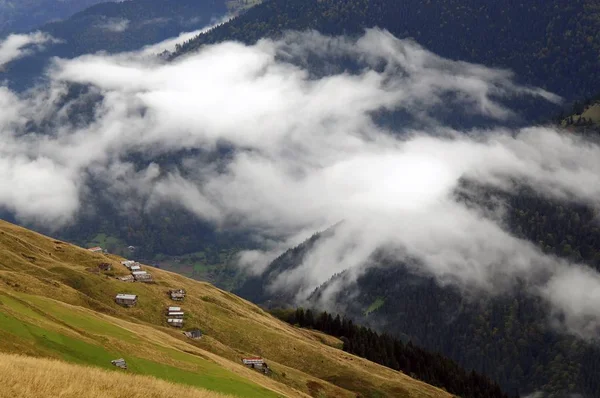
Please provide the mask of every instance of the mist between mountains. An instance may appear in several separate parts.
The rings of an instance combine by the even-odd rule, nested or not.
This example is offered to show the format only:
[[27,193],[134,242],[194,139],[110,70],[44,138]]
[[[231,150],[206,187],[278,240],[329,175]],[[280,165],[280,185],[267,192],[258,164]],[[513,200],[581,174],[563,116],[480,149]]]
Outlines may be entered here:
[[[549,322],[561,330],[595,340],[600,326],[600,275],[589,267],[542,253],[535,245],[510,233],[504,222],[503,204],[461,199],[458,191],[480,199],[487,189],[508,193],[525,188],[551,199],[580,203],[597,208],[600,195],[600,148],[596,142],[546,126],[516,127],[519,100],[526,97],[560,103],[560,98],[541,89],[519,85],[510,71],[441,58],[409,40],[398,40],[386,31],[371,29],[358,38],[324,36],[315,32],[291,32],[279,41],[263,40],[251,46],[230,42],[204,47],[197,53],[168,62],[148,57],[148,51],[111,55],[86,55],[71,60],[54,59],[44,82],[22,94],[0,87],[0,205],[22,220],[58,229],[76,222],[83,212],[92,212],[99,195],[124,211],[141,206],[149,213],[166,204],[177,204],[221,230],[249,231],[258,242],[256,250],[240,253],[239,264],[250,272],[261,273],[272,258],[313,234],[338,224],[332,233],[315,245],[299,267],[277,276],[269,288],[273,290],[295,288],[298,302],[337,273],[347,270],[351,281],[373,265],[372,256],[378,252],[412,263],[414,272],[435,276],[440,283],[455,285],[473,294],[494,295],[509,291],[517,281],[525,284],[530,295],[543,298],[550,305]],[[52,39],[29,36],[0,45],[0,61],[24,55],[22,50]],[[337,283],[322,297],[323,303],[345,284]]]

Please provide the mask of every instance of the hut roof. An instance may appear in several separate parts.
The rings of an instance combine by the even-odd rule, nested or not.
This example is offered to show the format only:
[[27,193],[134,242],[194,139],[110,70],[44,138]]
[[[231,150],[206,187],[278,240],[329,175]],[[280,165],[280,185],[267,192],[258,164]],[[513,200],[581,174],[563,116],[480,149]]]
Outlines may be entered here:
[[131,294],[117,294],[116,297],[117,299],[132,300],[133,300],[137,299],[137,295]]

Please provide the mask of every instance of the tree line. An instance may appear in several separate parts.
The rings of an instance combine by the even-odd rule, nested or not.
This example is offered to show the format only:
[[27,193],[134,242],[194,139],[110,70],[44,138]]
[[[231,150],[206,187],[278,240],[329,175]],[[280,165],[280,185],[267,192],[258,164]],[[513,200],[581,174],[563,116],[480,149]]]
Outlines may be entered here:
[[351,320],[338,314],[334,316],[327,312],[316,312],[310,309],[299,308],[294,310],[278,309],[270,311],[273,315],[286,322],[304,328],[314,329],[339,338],[343,344],[342,349],[347,352],[361,357],[406,374],[432,385],[442,388],[451,393],[466,398],[508,398],[509,396],[502,391],[498,384],[486,377],[472,370],[468,371],[461,367],[455,362],[437,353],[433,353],[413,345],[410,341],[406,344],[400,340],[384,333],[380,334],[369,328],[356,324]]

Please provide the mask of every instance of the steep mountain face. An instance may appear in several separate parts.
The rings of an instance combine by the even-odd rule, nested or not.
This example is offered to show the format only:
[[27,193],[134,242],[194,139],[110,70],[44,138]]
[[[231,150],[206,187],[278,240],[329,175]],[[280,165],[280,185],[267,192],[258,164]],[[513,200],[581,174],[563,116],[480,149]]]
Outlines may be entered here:
[[[69,362],[114,370],[111,360],[125,358],[128,373],[153,376],[168,381],[237,396],[340,397],[373,396],[406,397],[450,397],[450,394],[400,373],[344,352],[337,347],[341,342],[314,332],[293,327],[272,317],[255,305],[205,283],[197,282],[175,274],[142,265],[153,277],[154,283],[126,282],[116,279],[129,273],[121,263],[123,258],[108,254],[96,253],[0,221],[0,352],[58,359]],[[181,329],[169,327],[165,317],[167,306],[179,305],[185,313],[183,330],[201,329],[203,336],[198,341],[184,336]],[[242,365],[239,357],[259,355],[264,358],[272,371],[268,376]],[[129,309],[115,304],[115,296],[120,293],[137,295],[137,304]],[[186,289],[186,298],[181,302],[170,301],[168,289]],[[0,356],[0,369],[5,357]],[[44,363],[32,365],[44,368]],[[32,380],[31,387],[39,385]],[[64,373],[60,368],[57,377]]]
[[[442,353],[457,361],[464,366],[485,373],[498,382],[507,393],[543,391],[551,396],[561,397],[579,393],[586,397],[598,396],[600,389],[597,373],[600,368],[600,352],[594,343],[587,343],[575,337],[560,333],[552,328],[548,321],[549,308],[545,303],[526,294],[526,285],[518,286],[508,294],[490,298],[476,293],[468,295],[450,285],[442,285],[433,278],[415,271],[415,267],[380,256],[372,267],[355,280],[348,271],[337,275],[314,292],[308,300],[307,306],[319,306],[329,287],[343,282],[344,289],[327,299],[329,306],[362,323]],[[587,264],[596,269],[600,269],[600,231],[595,210],[585,206],[548,200],[525,191],[512,195],[490,193],[487,199],[491,203],[507,203],[506,224],[513,233],[538,245],[545,253]],[[271,263],[263,275],[250,279],[238,291],[243,297],[270,307],[293,304],[295,295],[302,286],[291,286],[283,292],[269,289],[277,277],[298,267],[319,238],[318,234],[296,248],[289,250]]]
[[90,6],[105,1],[103,0],[2,0],[0,3],[0,37],[16,32],[24,32],[54,20],[63,19]]
[[484,3],[474,0],[446,0],[442,1],[336,0],[325,1],[311,0],[272,0],[255,7],[245,14],[189,41],[179,48],[174,57],[193,51],[203,45],[228,40],[237,40],[248,43],[267,37],[276,37],[286,30],[314,29],[326,34],[359,34],[366,28],[377,26],[388,30],[396,36],[402,38],[411,37],[430,50],[445,57],[512,69],[527,83],[542,87],[568,98],[586,97],[598,91],[597,83],[589,79],[600,71],[598,52],[600,48],[600,6],[597,1],[587,0],[564,1],[560,0],[546,1],[539,0],[517,3],[506,0]]

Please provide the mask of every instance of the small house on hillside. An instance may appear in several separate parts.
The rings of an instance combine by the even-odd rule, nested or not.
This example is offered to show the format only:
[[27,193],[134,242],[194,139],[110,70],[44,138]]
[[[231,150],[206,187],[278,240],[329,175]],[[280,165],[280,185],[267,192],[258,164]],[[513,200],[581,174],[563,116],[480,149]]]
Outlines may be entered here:
[[170,318],[177,319],[183,319],[184,317],[184,312],[182,311],[177,311],[175,312],[170,312],[166,315]]
[[134,275],[127,275],[125,276],[117,277],[118,280],[125,282],[134,282],[135,280],[133,276]]
[[128,268],[129,268],[136,262],[132,260],[123,260],[125,261],[121,261],[121,264]]
[[118,358],[120,359],[112,360],[111,362],[113,365],[123,369],[127,369],[127,365],[125,360],[122,358]]
[[117,294],[115,298],[115,302],[120,305],[127,307],[131,307],[136,305],[137,303],[137,295],[131,294]]
[[102,263],[98,265],[98,269],[100,269],[102,271],[110,271],[112,268],[111,264],[107,263]]
[[242,358],[242,362],[246,365],[248,366],[255,367],[256,365],[260,365],[261,366],[265,363],[263,358],[258,357],[250,357],[246,358]]
[[185,332],[184,333],[185,336],[191,339],[199,339],[202,337],[202,333],[199,329],[196,329],[192,330]]
[[174,312],[181,311],[181,307],[175,306],[170,306],[167,308],[167,312]]
[[183,327],[183,319],[171,318],[167,319],[167,321],[171,326],[179,328]]
[[186,293],[184,289],[178,289],[176,290],[170,290],[169,293],[171,299],[175,301],[183,301],[185,297]]
[[139,271],[141,270],[141,266],[139,265],[132,265],[130,268],[131,271]]
[[153,282],[153,280],[152,275],[145,271],[134,271],[133,270],[132,275],[134,277],[135,281],[142,282]]
[[269,374],[270,370],[267,364],[262,358],[258,357],[250,357],[248,358],[242,358],[242,362],[248,367],[262,371],[265,374]]
[[103,251],[104,250],[100,247],[91,247],[93,248],[88,248],[88,251],[95,253],[102,253]]

